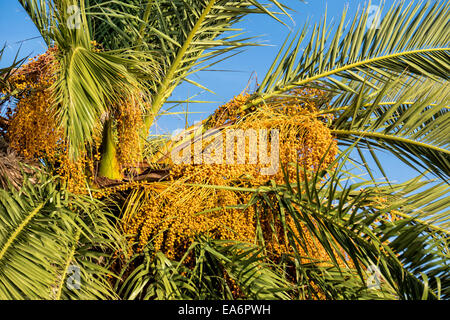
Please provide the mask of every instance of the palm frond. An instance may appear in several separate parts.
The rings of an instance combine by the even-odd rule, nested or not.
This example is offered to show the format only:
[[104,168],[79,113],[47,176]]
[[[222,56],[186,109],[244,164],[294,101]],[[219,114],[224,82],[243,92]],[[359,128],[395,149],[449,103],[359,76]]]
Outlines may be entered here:
[[20,191],[12,190],[0,190],[0,299],[103,299],[116,297],[107,279],[114,276],[107,268],[110,255],[123,250],[123,241],[118,231],[111,222],[111,218],[102,204],[86,197],[71,195],[64,191],[59,191],[56,183],[41,176],[41,181],[35,185],[27,182]]
[[369,150],[376,163],[381,163],[377,158],[375,150],[380,150],[391,153],[414,169],[428,171],[444,179],[448,179],[450,175],[449,129],[450,117],[448,110],[450,95],[448,82],[438,83],[420,80],[410,80],[403,82],[401,89],[396,89],[396,79],[382,87],[373,95],[372,90],[364,90],[352,95],[352,100],[349,106],[331,109],[323,112],[334,114],[336,118],[331,126],[332,131],[337,137],[342,145],[350,145],[357,141],[357,148]]
[[[289,216],[295,221],[295,227],[286,226],[290,246],[304,246],[306,238],[302,228],[306,226],[307,230],[327,252],[331,266],[347,274],[353,270],[360,275],[360,285],[354,289],[363,289],[367,280],[367,272],[372,266],[376,266],[382,276],[382,281],[386,286],[381,293],[399,299],[447,298],[449,293],[448,264],[449,253],[447,244],[449,231],[443,228],[448,222],[448,212],[443,212],[443,208],[448,207],[448,199],[441,199],[448,191],[448,186],[442,185],[429,187],[420,193],[413,192],[427,184],[416,179],[402,185],[372,188],[369,183],[350,183],[341,172],[341,165],[329,173],[328,179],[318,172],[309,180],[293,182],[286,181],[286,185],[274,187],[273,192],[278,195],[276,203],[268,203],[270,207],[278,206],[280,211]],[[307,281],[313,280],[322,293],[333,295],[327,283],[317,282],[316,277],[311,278],[301,264],[303,258],[296,253],[292,258],[300,275]],[[271,197],[265,196],[260,199],[268,202]],[[346,261],[344,267],[337,261]],[[318,290],[311,288],[311,294]]]
[[[293,250],[291,254],[286,253],[278,266],[284,268],[281,274],[288,275],[288,279],[295,284],[296,294],[301,299],[321,298],[338,299],[448,299],[450,284],[448,276],[449,249],[448,244],[449,231],[448,198],[448,184],[423,180],[421,176],[401,184],[373,185],[371,181],[354,181],[354,177],[343,169],[355,144],[348,149],[325,171],[311,172],[297,165],[297,181],[290,181],[286,173],[286,184],[248,188],[241,188],[206,185],[202,187],[232,190],[253,193],[253,197],[243,209],[255,204],[277,213],[270,229],[275,230],[280,223],[286,243]],[[316,259],[310,252],[311,241],[324,250],[325,256]],[[377,288],[370,288],[368,283],[375,270],[376,278],[379,282]],[[258,232],[256,240],[261,248],[268,248]],[[265,219],[266,210],[261,209],[255,219]]]
[[[213,240],[199,235],[197,241],[193,242],[183,257],[180,261],[174,261],[170,259],[161,252],[154,253],[149,249],[150,245],[144,253],[135,257],[136,260],[141,259],[131,274],[121,283],[117,283],[116,287],[122,298],[131,299],[233,299],[238,293],[242,299],[289,299],[289,293],[293,288],[280,273],[280,269],[266,261],[261,253],[261,249],[251,244],[233,241],[221,240]],[[186,264],[186,259],[188,255],[193,255],[194,262]],[[240,289],[236,293],[236,287]]]
[[[289,292],[293,290],[293,286],[288,283],[281,269],[268,262],[263,253],[261,248],[255,245],[235,241],[219,240],[213,241],[203,241],[199,249],[203,258],[203,262],[207,265],[206,269],[219,271],[224,270],[228,277],[233,280],[245,298],[261,300],[262,299],[290,299]],[[219,277],[220,273],[216,275]]]
[[[222,36],[226,32],[235,31],[231,26],[250,13],[265,13],[279,20],[276,13],[254,0],[236,3],[231,1],[137,1],[67,0],[55,2],[41,0],[21,0],[21,3],[48,43],[56,43],[60,52],[59,58],[61,73],[55,86],[56,96],[55,102],[59,107],[59,115],[69,141],[71,155],[76,156],[86,143],[90,143],[93,130],[98,124],[100,116],[110,110],[110,105],[116,101],[118,95],[135,97],[137,89],[146,92],[143,106],[146,115],[147,128],[176,86],[182,81],[194,82],[188,76],[223,60],[223,56],[240,47],[255,44],[249,42],[247,38],[239,38],[239,34]],[[71,27],[68,24],[73,18],[68,9],[72,6],[78,7],[79,26]],[[106,51],[101,53],[92,51],[91,40],[95,40],[103,45]],[[286,9],[279,1],[269,1],[285,15]],[[158,68],[164,69],[161,77]],[[151,101],[151,108],[144,106]]]
[[51,0],[18,0],[19,2],[27,13],[48,46],[52,43],[52,38],[50,34],[51,30],[51,27],[55,25],[54,14],[55,7]]
[[308,32],[307,24],[290,43],[286,40],[287,49],[278,55],[249,105],[257,105],[263,101],[280,95],[298,86],[321,84],[322,87],[346,92],[351,90],[346,83],[350,81],[362,83],[369,78],[376,79],[385,83],[395,76],[406,73],[411,75],[428,77],[434,79],[448,79],[450,67],[449,47],[450,33],[448,18],[449,1],[435,1],[433,5],[429,2],[408,2],[400,1],[386,13],[378,28],[373,28],[368,24],[369,6],[356,13],[350,24],[346,26],[346,10],[342,15],[340,23],[332,32],[326,18],[313,28],[309,41],[303,47],[302,43]]

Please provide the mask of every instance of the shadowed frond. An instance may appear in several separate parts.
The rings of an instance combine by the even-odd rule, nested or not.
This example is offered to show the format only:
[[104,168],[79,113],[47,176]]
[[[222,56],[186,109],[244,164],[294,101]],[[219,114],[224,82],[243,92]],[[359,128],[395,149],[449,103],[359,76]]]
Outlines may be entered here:
[[[257,221],[263,221],[269,209],[276,213],[270,229],[264,229],[275,237],[283,236],[292,253],[286,253],[278,266],[283,266],[283,272],[291,282],[295,283],[296,295],[302,299],[447,299],[450,293],[448,236],[449,211],[448,184],[421,180],[421,176],[401,184],[390,184],[374,186],[371,181],[356,181],[343,168],[353,147],[349,148],[326,171],[310,172],[297,166],[297,181],[289,181],[287,174],[285,184],[250,188],[241,188],[210,186],[203,187],[252,192],[254,196],[244,208],[263,203],[267,210],[261,209],[256,217]],[[270,251],[262,235],[257,232],[256,241],[264,249]],[[321,247],[324,254],[315,258],[311,251]],[[375,279],[377,283],[375,288],[368,284]],[[276,233],[277,228],[281,228],[281,233]],[[315,243],[313,247],[308,244]]]
[[[117,286],[119,294],[126,299],[233,299],[234,295],[239,294],[242,299],[289,299],[289,292],[293,290],[293,286],[288,283],[279,268],[266,262],[260,248],[251,244],[224,240],[213,240],[200,236],[197,241],[193,242],[183,258],[178,262],[170,259],[160,252],[152,253],[149,249],[135,259],[144,258],[123,283]],[[191,262],[186,262],[186,256],[191,256]],[[239,293],[235,292],[238,287]]]

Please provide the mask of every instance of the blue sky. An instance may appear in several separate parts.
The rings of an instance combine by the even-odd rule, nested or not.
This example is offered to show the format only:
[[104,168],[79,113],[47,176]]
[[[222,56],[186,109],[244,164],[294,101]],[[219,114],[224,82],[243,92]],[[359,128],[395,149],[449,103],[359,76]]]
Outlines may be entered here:
[[[352,17],[357,9],[368,2],[359,0],[309,0],[306,4],[298,0],[285,0],[284,2],[296,11],[291,14],[294,22],[287,20],[288,27],[282,25],[269,17],[261,15],[250,15],[242,22],[237,25],[248,32],[248,36],[260,36],[259,41],[268,46],[247,48],[246,51],[213,67],[214,69],[227,70],[218,72],[202,72],[193,76],[193,80],[206,86],[216,94],[211,94],[191,85],[182,85],[173,93],[172,100],[183,100],[196,94],[201,94],[194,99],[200,100],[215,101],[215,103],[207,104],[189,104],[189,112],[203,112],[199,114],[190,114],[188,119],[190,124],[206,117],[219,105],[225,103],[235,95],[239,94],[247,85],[252,76],[256,75],[258,79],[262,79],[290,30],[296,31],[303,26],[308,19],[312,25],[323,17],[326,9],[328,21],[339,21],[344,7],[349,6],[348,17]],[[20,56],[34,56],[45,52],[46,48],[36,29],[22,8],[16,0],[0,0],[0,44],[6,43],[7,48],[0,67],[10,64],[20,46]],[[396,160],[393,156],[385,155],[381,159],[388,164],[387,168],[396,168],[387,174],[395,180],[404,180],[417,174]],[[162,133],[170,133],[177,128],[184,126],[184,116],[164,116],[158,122],[157,132]],[[385,9],[393,4],[394,0],[386,0]],[[382,0],[372,0],[372,5],[379,5]],[[186,108],[185,104],[181,108]]]

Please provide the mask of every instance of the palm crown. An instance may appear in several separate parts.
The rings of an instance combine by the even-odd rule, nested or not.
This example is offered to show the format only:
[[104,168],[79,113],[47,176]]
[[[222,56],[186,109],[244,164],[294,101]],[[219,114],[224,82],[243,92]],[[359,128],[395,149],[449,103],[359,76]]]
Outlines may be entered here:
[[[242,178],[247,168],[225,181],[221,178],[229,172],[207,167],[178,167],[167,161],[169,153],[188,140],[177,143],[163,140],[157,147],[150,146],[149,129],[175,88],[184,81],[205,88],[192,80],[191,75],[234,55],[237,48],[256,44],[234,33],[234,24],[249,14],[262,13],[282,22],[281,16],[289,16],[289,8],[282,2],[271,0],[268,6],[257,1],[201,0],[189,1],[19,0],[49,47],[54,45],[57,70],[50,88],[51,106],[64,147],[57,154],[67,152],[66,161],[40,156],[44,165],[33,183],[25,183],[18,192],[12,185],[2,190],[0,213],[0,298],[91,298],[196,299],[214,298],[299,299],[322,298],[332,299],[377,298],[392,299],[449,298],[450,292],[448,273],[448,180],[450,173],[448,142],[450,118],[448,113],[450,54],[449,1],[400,3],[389,9],[377,28],[369,28],[367,8],[348,21],[344,10],[341,21],[332,28],[325,18],[308,33],[308,23],[293,36],[288,36],[257,90],[234,100],[203,121],[203,129],[244,128],[267,120],[286,134],[282,141],[307,143],[314,156],[286,159],[278,176],[267,180]],[[69,189],[55,172],[60,163],[80,163],[97,148],[98,158],[88,175],[93,177],[82,193]],[[421,174],[405,183],[392,183],[378,155],[385,150]],[[231,211],[235,218],[250,214],[251,237],[238,237],[240,222],[222,227]],[[3,99],[26,99],[10,88],[13,67],[1,70]],[[72,291],[64,285],[74,264],[81,272],[84,290]],[[153,167],[165,166],[172,178],[166,181],[135,183],[155,173]],[[146,163],[149,170],[128,175],[124,154],[135,152],[133,165]],[[385,177],[385,182],[377,182],[366,158],[368,152]],[[370,180],[353,175],[349,167],[360,161]],[[192,235],[172,230],[185,224],[202,230]],[[96,178],[111,180],[114,186],[102,189]],[[70,7],[79,10],[75,27],[67,22],[73,19]],[[227,113],[227,125],[217,120],[224,109]],[[377,279],[376,289],[368,287],[368,279]],[[280,114],[293,111],[291,122]],[[318,140],[324,145],[317,151]],[[221,203],[221,196],[231,203]],[[217,220],[207,220],[210,213]],[[321,135],[309,132],[320,129]]]

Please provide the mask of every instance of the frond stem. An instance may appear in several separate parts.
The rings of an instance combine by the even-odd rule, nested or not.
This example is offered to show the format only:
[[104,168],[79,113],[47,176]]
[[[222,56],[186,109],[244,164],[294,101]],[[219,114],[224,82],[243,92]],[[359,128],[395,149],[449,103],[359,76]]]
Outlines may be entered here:
[[46,201],[41,203],[27,216],[27,217],[16,229],[11,235],[4,246],[0,252],[0,259],[1,261],[6,252],[10,247],[12,243],[16,240],[17,237],[23,230],[28,224],[35,215],[39,213],[39,212],[43,207],[45,205]]

